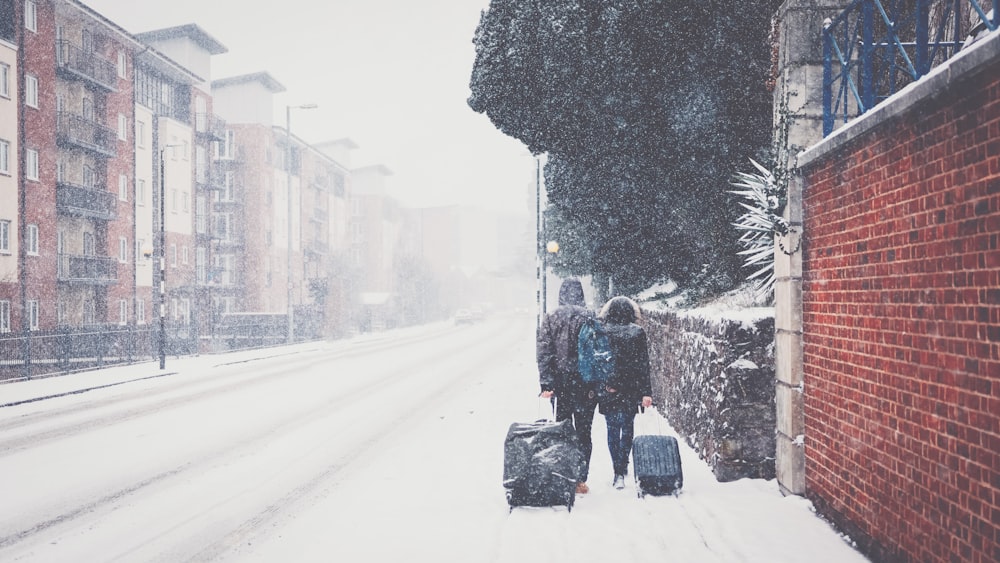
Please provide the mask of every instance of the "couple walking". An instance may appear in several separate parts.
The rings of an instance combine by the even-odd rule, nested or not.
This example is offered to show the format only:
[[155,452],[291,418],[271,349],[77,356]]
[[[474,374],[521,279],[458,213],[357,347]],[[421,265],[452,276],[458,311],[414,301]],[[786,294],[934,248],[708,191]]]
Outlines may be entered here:
[[633,422],[638,406],[648,407],[652,405],[649,360],[646,333],[637,323],[640,318],[639,308],[635,302],[624,296],[614,297],[605,304],[598,316],[604,322],[615,359],[615,371],[603,389],[582,380],[578,370],[578,336],[582,325],[595,314],[586,308],[582,284],[577,278],[563,280],[559,294],[559,306],[543,319],[536,336],[536,354],[542,398],[556,397],[556,419],[572,421],[583,452],[584,462],[577,488],[578,495],[590,491],[587,483],[592,447],[592,426],[596,409],[605,417],[608,429],[608,445],[614,472],[614,488],[623,489],[633,438]]

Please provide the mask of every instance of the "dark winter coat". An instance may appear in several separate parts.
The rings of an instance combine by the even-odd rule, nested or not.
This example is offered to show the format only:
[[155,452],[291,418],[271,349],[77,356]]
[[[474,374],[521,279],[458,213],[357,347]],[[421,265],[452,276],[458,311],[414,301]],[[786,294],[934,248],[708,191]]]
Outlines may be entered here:
[[582,284],[578,279],[566,279],[560,287],[559,306],[544,318],[536,334],[536,357],[538,368],[541,391],[553,391],[562,399],[574,400],[578,395],[588,393],[591,389],[585,388],[578,371],[578,352],[577,341],[579,332],[586,319],[594,316],[593,312],[585,308],[585,302]]
[[644,396],[651,396],[650,367],[647,337],[642,327],[636,324],[638,307],[629,299],[622,297],[614,297],[604,308],[602,315],[615,361],[615,372],[607,384],[608,389],[614,389],[615,393],[602,393],[600,408],[602,414],[613,412],[636,412]]

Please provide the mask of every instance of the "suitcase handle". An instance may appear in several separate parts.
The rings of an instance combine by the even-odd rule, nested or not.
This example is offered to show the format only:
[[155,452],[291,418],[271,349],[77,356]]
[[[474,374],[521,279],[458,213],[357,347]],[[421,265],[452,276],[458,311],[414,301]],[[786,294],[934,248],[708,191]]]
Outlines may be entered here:
[[647,412],[647,408],[644,408],[642,405],[637,405],[637,415],[644,417],[654,417],[656,420],[656,435],[665,435],[665,434],[662,428],[661,418],[655,406],[647,407],[652,412]]
[[538,414],[538,421],[549,421],[556,422],[556,407],[558,399],[554,393],[548,401],[551,407],[548,418],[542,418],[542,408],[541,406],[544,399],[539,393]]

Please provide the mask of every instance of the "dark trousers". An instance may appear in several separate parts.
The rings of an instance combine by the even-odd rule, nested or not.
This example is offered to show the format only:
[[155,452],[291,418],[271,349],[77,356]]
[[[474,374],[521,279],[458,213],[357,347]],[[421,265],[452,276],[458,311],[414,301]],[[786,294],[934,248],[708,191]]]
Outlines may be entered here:
[[615,475],[626,475],[634,434],[634,413],[622,411],[605,412],[609,450]]
[[572,420],[583,455],[584,461],[579,481],[584,482],[588,479],[590,461],[593,447],[592,440],[592,427],[597,404],[597,397],[581,397],[576,400],[560,399],[556,401],[556,421]]

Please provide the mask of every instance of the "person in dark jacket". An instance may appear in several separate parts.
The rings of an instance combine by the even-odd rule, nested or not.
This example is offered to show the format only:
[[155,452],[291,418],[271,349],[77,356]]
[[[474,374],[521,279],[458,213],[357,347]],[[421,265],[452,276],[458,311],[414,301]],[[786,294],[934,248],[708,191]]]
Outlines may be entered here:
[[582,283],[578,279],[570,278],[563,281],[560,287],[558,307],[543,318],[536,335],[536,356],[542,397],[556,399],[556,417],[558,421],[572,420],[583,454],[584,461],[576,493],[588,493],[587,481],[592,448],[592,426],[597,404],[596,390],[583,382],[578,370],[578,334],[586,319],[595,316],[586,308]]
[[615,362],[615,371],[607,383],[605,392],[601,394],[600,411],[606,420],[608,433],[608,444],[615,475],[613,485],[616,489],[624,488],[634,433],[634,418],[640,406],[649,408],[652,404],[649,359],[647,337],[642,327],[636,323],[641,319],[639,306],[628,297],[618,296],[608,301],[602,309],[599,316],[605,324]]

